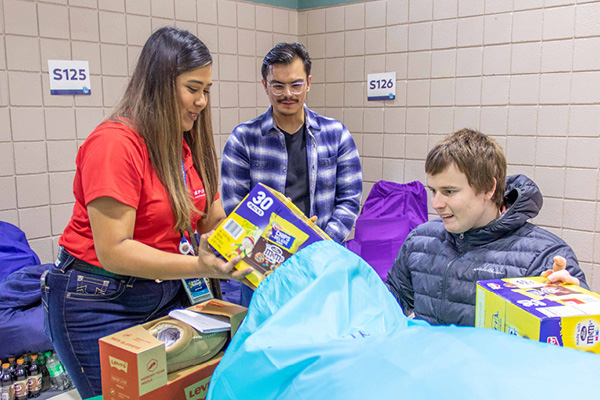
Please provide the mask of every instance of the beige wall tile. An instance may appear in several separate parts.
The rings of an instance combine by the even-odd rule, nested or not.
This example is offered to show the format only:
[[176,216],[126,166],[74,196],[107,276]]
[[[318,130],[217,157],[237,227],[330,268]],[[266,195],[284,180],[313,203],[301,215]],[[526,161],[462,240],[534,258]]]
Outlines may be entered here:
[[326,79],[326,66],[325,59],[318,59],[312,61],[311,76],[312,74],[312,83],[324,83]]
[[543,104],[554,104],[569,103],[570,99],[571,75],[567,73],[558,73],[554,74],[541,74],[539,103]]
[[97,6],[97,0],[69,0],[68,3],[72,6],[82,7],[91,8],[96,8]]
[[259,6],[257,5],[255,9],[256,21],[256,29],[261,31],[272,32],[273,30],[273,15],[272,8],[263,6]]
[[318,9],[314,10],[309,10],[307,14],[307,32],[309,35],[319,33],[323,33],[327,30],[325,29],[326,23],[326,15],[324,9]]
[[256,84],[249,82],[247,83],[239,83],[239,107],[256,107]]
[[275,8],[273,10],[273,31],[279,33],[286,34],[290,33],[289,26],[289,11],[283,9]]
[[587,106],[570,106],[570,114],[568,131],[570,136],[580,136],[599,137],[600,118],[599,105],[591,105]]
[[408,79],[421,79],[429,77],[431,69],[431,52],[415,52],[409,53],[408,60]]
[[12,0],[4,0],[4,33],[9,34],[13,34],[34,36],[38,36],[38,26],[36,4],[28,1]]
[[406,79],[408,74],[408,58],[407,54],[386,54],[385,59],[385,67],[387,71],[396,71],[396,79]]
[[46,150],[44,142],[18,142],[14,143],[15,161],[16,174],[30,174],[47,172],[48,168],[47,163]]
[[158,17],[168,19],[174,19],[174,2],[167,1],[161,0],[151,0],[151,16]]
[[81,8],[75,8],[71,7],[69,10],[69,15],[71,38],[72,40],[76,40],[98,42],[99,40],[98,11],[94,10]]
[[219,39],[218,37],[219,44],[218,51],[221,53],[237,54],[238,47],[237,46],[237,32],[235,28],[225,27],[219,27],[218,30]]
[[514,10],[523,10],[541,8],[543,7],[544,0],[519,0],[514,6]]
[[549,197],[545,197],[544,200],[543,208],[541,209],[539,214],[532,222],[536,224],[541,225],[545,228],[554,227],[560,227],[563,223],[563,213],[564,203],[563,199],[558,199]]
[[345,82],[344,69],[344,58],[331,58],[326,60],[325,78],[326,82]]
[[[441,106],[445,105],[447,106],[454,105],[454,79],[437,79],[431,81],[431,106]],[[409,95],[408,104],[411,105],[410,92],[410,83],[409,85]]]
[[535,167],[535,172],[533,178],[540,189],[544,198],[549,196],[562,198],[565,194],[565,182],[566,170],[562,167]]
[[594,239],[594,234],[591,232],[586,232],[564,229],[562,235],[563,240],[571,246],[577,257],[584,272],[588,277],[588,271],[585,271],[585,263],[591,261],[593,257]]
[[104,11],[99,11],[100,39],[102,43],[122,44],[126,44],[127,42],[126,20],[124,14]]
[[38,38],[31,37],[15,36],[9,35],[5,37],[6,44],[5,45],[7,61],[7,66],[9,70],[26,71],[40,71],[41,69],[39,42]]
[[478,78],[456,78],[456,96],[455,105],[475,105],[480,103],[481,93],[481,80]]
[[482,78],[482,96],[481,103],[484,105],[499,105],[508,104],[509,94],[510,78],[507,76],[486,76]]
[[99,43],[91,43],[85,42],[71,41],[72,52],[73,54],[73,59],[78,60],[87,60],[89,63],[90,72],[92,75],[101,73],[101,68],[100,47]]
[[409,39],[408,43],[408,47],[410,51],[428,50],[432,48],[432,22],[424,22],[420,23],[410,24],[408,30],[408,35]]
[[[383,156],[387,158],[398,159],[403,159],[405,156],[405,139],[406,135],[402,134],[385,134],[383,140]],[[404,121],[402,116],[401,130],[403,130]]]
[[237,27],[245,29],[255,29],[255,7],[254,5],[242,2],[237,2]]
[[257,82],[260,78],[261,72],[256,69],[256,57],[249,57],[239,56],[238,59],[238,65],[239,71],[238,75],[240,81],[249,82]]
[[409,21],[414,22],[427,21],[433,19],[433,0],[423,0],[416,2],[409,2]]
[[577,72],[572,74],[571,102],[575,103],[597,103],[600,99],[600,71],[595,71],[593,72]]
[[600,57],[597,50],[600,45],[600,38],[586,38],[582,39],[578,39],[574,41],[573,70],[581,71],[582,70],[596,70],[600,69]]
[[513,74],[524,73],[536,73],[540,72],[541,60],[541,47],[540,43],[526,43],[522,44],[514,44],[512,47],[512,62],[511,71]]
[[[597,188],[598,176],[597,169],[584,169],[570,168],[566,170],[566,185],[565,189],[566,195],[570,198],[581,200],[596,200],[597,196]],[[583,181],[587,184],[582,184]]]
[[484,47],[483,60],[483,75],[494,75],[509,74],[511,66],[511,45],[500,45],[498,46],[488,46]]
[[298,35],[303,36],[307,34],[307,12],[305,11],[299,11],[298,14]]
[[391,53],[407,51],[408,49],[408,29],[406,25],[397,25],[395,26],[388,26],[386,29],[386,52]]
[[211,24],[215,24],[217,20],[217,2],[214,0],[197,0],[197,21],[203,23]]
[[405,140],[405,150],[407,158],[424,160],[426,158],[428,150],[428,144],[427,135],[419,134],[414,135],[406,135]]
[[344,106],[349,107],[362,107],[366,93],[364,83],[360,82],[355,83],[345,83],[345,97]]
[[459,48],[457,51],[456,76],[481,76],[483,68],[483,47],[473,47],[471,48]]
[[508,134],[513,135],[521,135],[534,136],[537,130],[537,106],[511,106],[509,109]]
[[12,140],[11,127],[11,121],[10,116],[9,109],[5,107],[6,108],[0,108],[0,142],[8,142]]
[[473,16],[482,14],[484,11],[484,2],[477,0],[462,0],[459,2],[458,15],[460,17]]
[[346,82],[357,81],[363,81],[366,77],[364,70],[364,57],[361,56],[357,57],[344,57],[344,78]]
[[337,33],[329,33],[325,34],[325,53],[327,57],[344,57],[344,32],[339,32]]
[[376,182],[382,179],[383,161],[381,158],[362,157],[361,162],[362,163],[363,181]]
[[464,18],[459,20],[458,27],[458,31],[457,40],[458,46],[466,46],[483,45],[483,33],[484,21],[483,17],[470,17],[468,18]]
[[326,18],[326,32],[335,32],[344,30],[344,6],[339,6],[337,7],[330,7],[325,10]]
[[114,106],[124,93],[128,80],[124,77],[111,77],[107,76],[102,79],[102,86],[103,102],[104,106],[109,108]]
[[104,117],[103,109],[99,108],[78,108],[75,110],[76,120],[76,134],[78,139],[85,139],[102,121]]
[[458,26],[456,20],[444,20],[433,22],[432,29],[432,49],[452,48],[456,46],[457,40],[457,30]]
[[238,81],[238,57],[234,55],[220,54],[219,57],[219,79],[225,81]]
[[74,171],[76,167],[75,163],[75,159],[77,152],[77,146],[76,141],[72,140],[66,141],[47,141],[48,165],[48,170],[52,172]]
[[50,196],[50,204],[56,205],[57,204],[63,204],[68,203],[68,206],[72,209],[74,200],[73,191],[73,183],[75,172],[70,171],[68,172],[55,172],[49,174]]
[[127,14],[134,14],[148,16],[151,14],[150,0],[125,0],[125,6]]
[[564,167],[566,163],[566,150],[567,142],[565,138],[558,138],[538,137],[535,146],[527,149],[523,149],[523,152],[531,152],[531,149],[535,148],[536,155],[535,156],[535,165],[544,166],[549,166]]
[[54,263],[56,256],[53,252],[53,244],[54,240],[51,238],[41,238],[39,239],[33,239],[28,241],[30,246],[38,256],[40,259],[41,263]]
[[566,165],[570,167],[597,168],[600,166],[600,137],[596,137],[590,138],[569,138],[567,148],[567,154]]
[[366,11],[365,20],[365,27],[368,28],[384,26],[386,25],[386,7],[387,1],[376,1],[372,2],[367,2],[365,5],[365,13]]
[[14,106],[41,106],[42,92],[41,77],[39,73],[26,72],[8,71],[8,89],[10,93],[10,104]]
[[491,135],[506,135],[507,131],[508,123],[508,107],[483,107],[481,110],[481,131],[486,134]]
[[511,39],[512,16],[509,12],[505,14],[500,14],[488,15],[485,17],[484,28],[484,44],[492,44],[509,43]]
[[383,169],[382,180],[400,183],[405,183],[404,176],[404,161],[400,160],[384,159],[383,162]]
[[343,108],[343,117],[341,120],[343,123],[352,134],[363,131],[363,109]]
[[430,106],[430,80],[413,80],[408,82],[407,91],[407,106]]
[[312,82],[311,86],[310,91],[307,97],[307,103],[310,108],[323,107],[325,106],[325,84],[317,83]]
[[510,81],[510,104],[536,104],[539,99],[540,82],[539,75],[512,75]]
[[70,221],[73,209],[73,204],[66,204],[64,205],[54,205],[50,207],[51,215],[51,229],[53,235],[61,235],[63,231],[69,222]]
[[[429,110],[426,108],[407,108],[406,111],[406,133],[424,133],[428,131]],[[406,157],[410,157],[408,153]]]
[[458,16],[458,0],[435,0],[433,3],[433,19],[441,19],[454,18]]
[[74,110],[70,108],[45,108],[46,135],[46,139],[52,140],[71,139],[75,139],[76,137]]
[[348,30],[361,29],[365,27],[365,4],[352,4],[344,7],[345,11],[344,19],[345,23],[345,30],[348,31]]
[[532,11],[528,11],[518,12],[513,14],[512,31],[512,41],[514,42],[533,41],[542,39],[543,11],[541,10],[534,10]]
[[575,18],[575,36],[580,37],[598,35],[600,34],[600,27],[598,24],[598,16],[600,13],[600,3],[594,2],[595,3],[578,5]]
[[361,155],[367,157],[383,157],[383,142],[384,134],[370,134],[363,136],[363,142],[362,151]]
[[453,131],[454,123],[454,109],[451,107],[430,107],[429,122],[429,132],[432,134],[440,134],[447,135]]
[[[0,210],[7,210],[16,209],[17,205],[16,194],[16,187],[15,178],[11,176],[7,177],[0,177],[0,184],[3,189],[0,193]],[[0,213],[0,220],[11,222],[4,218],[5,213]],[[15,224],[18,225],[18,222]]]
[[573,64],[573,40],[565,40],[561,41],[542,42],[542,48],[541,71],[544,72],[555,72],[570,71]]
[[477,129],[480,125],[480,108],[476,106],[472,107],[459,107],[455,108],[454,115],[454,131],[464,128]]
[[364,132],[381,133],[384,131],[384,108],[369,108],[364,110]]
[[595,215],[596,205],[594,202],[576,200],[564,199],[564,212],[563,227],[569,229],[574,229],[590,231],[594,229],[595,218],[591,217]]
[[236,2],[224,0],[217,1],[217,6],[218,24],[224,26],[229,26],[233,27],[237,26],[237,13]]
[[406,160],[404,164],[404,181],[402,182],[406,182],[417,181],[426,182],[426,177],[424,171],[424,161],[418,160]]
[[151,23],[150,19],[144,16],[132,15],[126,15],[127,27],[127,44],[132,45],[143,46],[151,33]]
[[568,6],[566,7],[562,7],[552,8],[544,10],[543,35],[543,39],[546,40],[566,38],[573,38],[575,31],[574,22],[575,24],[575,10],[574,6]]
[[67,6],[40,3],[38,6],[39,32],[41,37],[64,39],[69,39],[69,16]]
[[386,72],[385,67],[385,56],[383,54],[379,55],[365,56],[365,73],[366,75],[375,73],[379,73]]
[[409,9],[408,7],[409,3],[408,0],[396,0],[391,2],[387,1],[386,20],[387,25],[391,25],[404,23],[408,22]]
[[239,121],[238,112],[237,108],[220,108],[220,126],[221,132],[225,134],[229,134],[239,123],[244,121]]
[[537,131],[538,135],[549,136],[567,136],[568,132],[569,118],[569,108],[564,106],[540,106],[538,109],[538,129]]
[[198,24],[198,36],[204,43],[209,49],[213,53],[218,52],[218,31],[217,26],[213,26],[204,24]]
[[457,54],[455,50],[441,50],[431,52],[431,77],[435,78],[446,77],[454,77],[456,72],[456,56]]
[[535,137],[522,137],[512,136],[507,138],[507,146],[506,150],[507,162],[511,164],[517,164],[532,165],[534,161],[531,156],[532,151],[535,147],[536,143]]
[[15,170],[14,151],[12,143],[0,143],[0,176],[11,176],[15,174]]
[[16,141],[36,141],[45,139],[44,118],[43,108],[32,108],[26,107],[24,108],[11,108],[10,112],[11,116],[12,132],[12,138]]
[[18,211],[19,217],[19,226],[25,233],[28,240],[41,238],[51,236],[50,210],[48,206],[45,207],[41,207],[21,209]]
[[49,205],[49,193],[48,178],[47,174],[37,174],[35,175],[27,175],[17,176],[16,180],[17,194],[17,206],[20,208],[40,206]]
[[101,44],[100,48],[101,55],[102,75],[120,76],[128,76],[128,65],[127,50],[126,46],[107,44]]

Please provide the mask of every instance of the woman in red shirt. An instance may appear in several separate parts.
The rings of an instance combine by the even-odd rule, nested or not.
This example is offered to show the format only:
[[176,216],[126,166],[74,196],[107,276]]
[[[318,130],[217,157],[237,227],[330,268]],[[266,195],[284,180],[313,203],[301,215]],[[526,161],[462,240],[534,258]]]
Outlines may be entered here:
[[[206,46],[188,31],[165,27],[152,34],[143,48],[135,70],[122,99],[112,116],[93,131],[81,147],[76,158],[77,169],[74,181],[75,204],[72,217],[59,241],[61,247],[56,264],[45,278],[44,291],[46,330],[83,399],[101,394],[100,367],[98,339],[126,328],[158,318],[183,305],[181,278],[207,277],[241,280],[251,270],[239,271],[234,268],[239,259],[228,262],[216,257],[207,245],[207,235],[225,216],[218,194],[217,158],[213,140],[210,112],[212,58]],[[180,253],[180,245],[196,241],[196,233],[201,234],[194,258]]]

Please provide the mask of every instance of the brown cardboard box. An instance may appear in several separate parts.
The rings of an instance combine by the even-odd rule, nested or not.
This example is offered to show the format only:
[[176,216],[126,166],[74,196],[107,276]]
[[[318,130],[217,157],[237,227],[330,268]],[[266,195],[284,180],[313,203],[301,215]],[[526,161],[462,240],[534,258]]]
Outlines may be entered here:
[[[146,330],[158,321],[170,318],[170,316],[130,328],[99,339],[101,367],[103,400],[154,400],[161,399],[184,400],[202,400],[206,397],[211,376],[222,357],[223,351],[207,362],[178,371],[167,375],[166,358],[164,343],[154,337]],[[188,308],[192,310],[205,313],[229,316],[233,336],[248,311],[245,307],[218,300],[211,300]]]

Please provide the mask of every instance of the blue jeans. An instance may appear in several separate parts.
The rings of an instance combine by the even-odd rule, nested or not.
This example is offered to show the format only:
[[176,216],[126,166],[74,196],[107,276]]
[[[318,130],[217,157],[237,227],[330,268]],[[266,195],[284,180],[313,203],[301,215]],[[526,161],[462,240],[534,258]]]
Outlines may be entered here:
[[168,281],[157,283],[153,280],[131,277],[109,277],[77,270],[77,259],[61,248],[57,262],[42,279],[42,299],[44,310],[45,329],[60,359],[83,399],[101,395],[101,377],[98,339],[122,330],[166,315],[171,309],[184,307],[181,301],[184,296],[180,280]]

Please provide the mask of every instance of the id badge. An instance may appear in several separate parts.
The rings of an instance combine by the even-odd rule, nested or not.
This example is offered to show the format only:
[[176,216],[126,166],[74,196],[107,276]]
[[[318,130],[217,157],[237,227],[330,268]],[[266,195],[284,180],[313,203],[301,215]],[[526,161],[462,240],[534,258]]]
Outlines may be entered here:
[[187,295],[190,301],[191,305],[194,305],[206,301],[210,300],[214,298],[209,286],[209,282],[207,278],[190,278],[188,279],[182,279],[183,285]]

